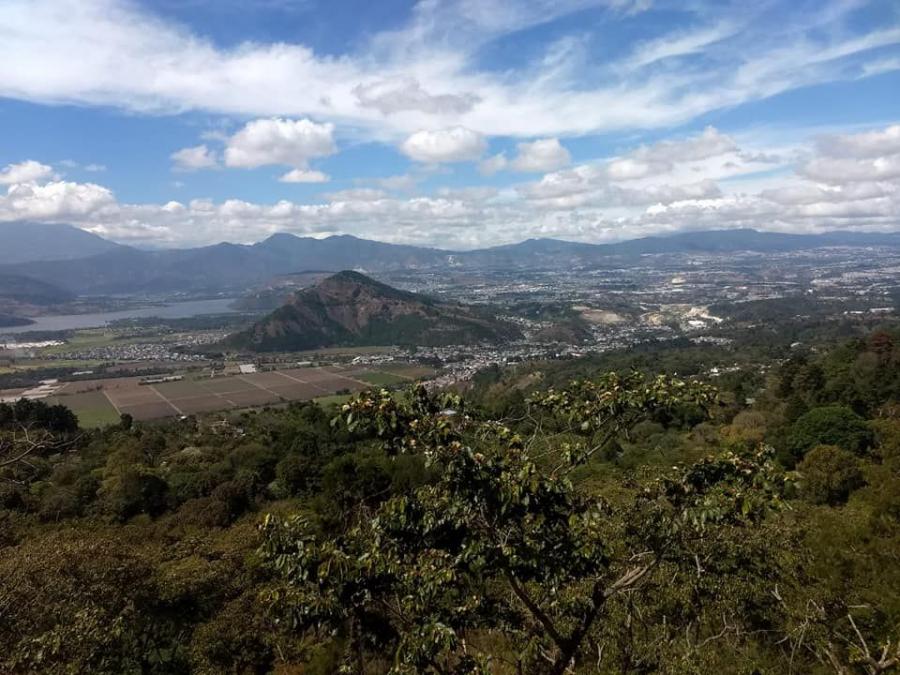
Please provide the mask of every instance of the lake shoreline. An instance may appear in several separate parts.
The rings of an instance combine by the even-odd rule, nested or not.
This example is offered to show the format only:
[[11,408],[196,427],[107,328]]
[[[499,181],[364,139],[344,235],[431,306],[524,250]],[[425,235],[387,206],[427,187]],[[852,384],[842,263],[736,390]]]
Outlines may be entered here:
[[156,304],[117,311],[80,314],[52,315],[21,318],[32,323],[13,326],[0,326],[0,336],[9,336],[32,332],[41,333],[60,332],[92,328],[103,328],[116,321],[145,318],[180,319],[211,315],[239,313],[239,310],[232,308],[235,298],[215,298],[217,299],[193,300]]

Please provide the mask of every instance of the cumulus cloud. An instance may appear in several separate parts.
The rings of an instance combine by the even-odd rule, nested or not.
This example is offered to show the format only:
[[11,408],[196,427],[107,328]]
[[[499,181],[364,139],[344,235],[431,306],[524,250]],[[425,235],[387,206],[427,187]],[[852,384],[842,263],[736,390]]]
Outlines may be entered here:
[[308,119],[291,120],[278,118],[252,120],[228,139],[225,150],[225,164],[230,167],[254,168],[266,165],[285,165],[305,169],[309,160],[330,155],[337,151],[333,136],[334,126],[329,123],[318,124]]
[[419,177],[411,174],[399,174],[396,175],[373,179],[371,182],[376,185],[387,190],[406,192],[410,192],[415,189],[419,181]]
[[900,154],[900,125],[892,125],[887,128],[854,134],[830,135],[820,138],[817,143],[817,147],[820,153],[827,156],[841,158],[861,158],[878,157],[887,155]]
[[587,192],[601,187],[604,175],[601,168],[590,165],[580,165],[567,170],[548,173],[537,182],[525,186],[520,190],[524,195],[533,199],[550,199],[564,197]]
[[555,170],[570,163],[571,158],[567,149],[561,145],[557,138],[546,138],[527,143],[521,143],[517,145],[518,154],[510,163],[510,168],[516,171],[525,172],[543,172]]
[[182,171],[192,171],[210,168],[216,168],[218,165],[218,159],[215,154],[204,144],[196,146],[184,148],[171,154],[170,157],[174,164],[174,169]]
[[320,171],[303,169],[292,169],[279,177],[279,181],[285,183],[322,183],[327,182],[331,179],[328,175]]
[[507,168],[509,163],[504,153],[498,153],[487,158],[479,162],[479,171],[484,175],[492,175]]
[[115,206],[116,202],[112,192],[106,188],[92,183],[83,184],[61,181],[52,181],[42,185],[34,183],[20,183],[9,186],[6,197],[0,197],[0,220],[64,220],[96,215],[106,207]]
[[615,161],[610,162],[606,169],[611,179],[618,180],[633,180],[670,171],[675,164],[694,162],[724,155],[737,150],[737,146],[734,140],[713,127],[706,127],[703,132],[695,136],[680,140],[665,140],[648,146],[644,146]]
[[[341,232],[387,241],[435,246],[452,249],[508,243],[535,236],[599,242],[677,231],[747,227],[788,232],[813,232],[840,229],[895,232],[900,226],[900,182],[876,167],[892,166],[897,155],[887,143],[882,154],[874,156],[866,140],[887,132],[890,127],[832,136],[833,147],[813,139],[799,148],[808,159],[792,173],[786,164],[779,175],[758,177],[760,157],[793,155],[783,147],[740,147],[736,141],[718,142],[723,154],[714,154],[713,145],[697,144],[698,136],[714,137],[722,134],[707,132],[635,149],[617,156],[553,171],[512,191],[478,186],[435,189],[430,195],[397,198],[383,189],[364,187],[327,193],[304,204],[286,200],[265,205],[233,199],[220,202],[201,200],[155,204],[118,203],[111,191],[97,184],[39,180],[11,185],[0,199],[0,220],[29,219],[73,223],[117,240],[169,245],[203,244],[224,239],[239,242],[256,241],[278,231],[317,236]],[[638,178],[609,171],[609,164],[627,159],[667,163],[668,171]],[[868,172],[811,177],[808,166],[821,166],[824,160],[854,162]],[[854,156],[845,149],[857,148]]]
[[820,138],[817,143],[817,155],[802,166],[801,173],[808,178],[832,185],[876,181],[893,181],[900,177],[900,125],[892,125],[882,129],[852,134],[832,135]]
[[827,183],[838,184],[848,182],[900,179],[900,154],[895,155],[861,159],[825,157],[813,159],[802,168],[802,173],[810,178]]
[[449,163],[476,160],[482,156],[487,146],[486,140],[482,134],[460,126],[436,130],[421,130],[408,137],[401,145],[402,152],[415,161],[426,163]]
[[10,185],[20,183],[27,183],[51,177],[54,173],[52,167],[33,160],[27,160],[20,163],[8,165],[0,171],[0,185]]
[[354,188],[326,193],[323,195],[329,202],[368,202],[381,200],[387,197],[387,193],[383,190],[368,188]]
[[517,144],[517,155],[509,161],[504,153],[494,155],[484,160],[478,165],[482,174],[489,175],[508,169],[519,172],[533,172],[537,173],[551,171],[567,165],[571,162],[571,157],[567,149],[555,137]]

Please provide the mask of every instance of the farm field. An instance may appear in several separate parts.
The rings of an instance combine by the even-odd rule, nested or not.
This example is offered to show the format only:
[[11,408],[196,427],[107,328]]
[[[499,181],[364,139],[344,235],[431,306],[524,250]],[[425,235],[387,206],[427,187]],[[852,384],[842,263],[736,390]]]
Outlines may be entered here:
[[93,428],[117,423],[120,419],[119,414],[102,391],[92,391],[69,396],[53,396],[46,399],[47,404],[63,404],[70,408],[78,417],[80,425],[85,428]]
[[183,380],[142,385],[139,377],[110,378],[64,383],[45,401],[65,405],[74,411],[83,427],[96,427],[117,422],[121,414],[130,414],[135,420],[142,421],[174,416],[188,415],[314,399],[332,402],[372,386],[384,386],[409,382],[409,377],[370,368],[330,366],[300,368],[247,374],[211,377],[186,376]]

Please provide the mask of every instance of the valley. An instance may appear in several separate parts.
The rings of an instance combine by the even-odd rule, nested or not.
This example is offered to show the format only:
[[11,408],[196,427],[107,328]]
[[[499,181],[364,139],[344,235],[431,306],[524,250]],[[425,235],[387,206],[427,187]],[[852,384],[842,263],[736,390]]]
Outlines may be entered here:
[[[143,377],[176,377],[203,383],[230,375],[244,365],[261,371],[287,369],[301,361],[336,370],[351,368],[413,368],[434,387],[458,386],[487,368],[547,360],[566,360],[640,345],[684,341],[699,344],[727,344],[746,339],[747,332],[770,338],[783,322],[792,326],[783,338],[795,342],[800,324],[840,326],[847,322],[876,323],[893,315],[900,287],[900,249],[892,246],[835,246],[804,248],[791,237],[789,250],[716,252],[717,233],[709,233],[705,250],[694,252],[643,253],[626,261],[617,258],[598,264],[457,268],[400,266],[368,274],[294,270],[242,288],[231,297],[184,300],[184,295],[118,296],[110,301],[129,308],[110,312],[32,317],[34,323],[0,328],[0,395],[9,398],[34,389],[43,380],[59,380],[64,401],[90,420],[109,421],[123,407],[81,389],[81,381],[93,382],[98,391],[114,391]],[[228,409],[240,403],[204,390],[200,384],[196,405],[172,406],[162,402],[133,412],[140,419]],[[324,388],[238,396],[248,405],[268,405],[295,397],[318,398],[341,390],[339,378]],[[90,308],[91,297],[72,297],[69,301]],[[45,389],[28,396],[51,398]],[[631,248],[652,249],[656,243],[645,243]],[[25,285],[45,290],[40,280]]]
[[0,0],[0,675],[900,675],[900,0],[774,0],[763,2],[620,0]]

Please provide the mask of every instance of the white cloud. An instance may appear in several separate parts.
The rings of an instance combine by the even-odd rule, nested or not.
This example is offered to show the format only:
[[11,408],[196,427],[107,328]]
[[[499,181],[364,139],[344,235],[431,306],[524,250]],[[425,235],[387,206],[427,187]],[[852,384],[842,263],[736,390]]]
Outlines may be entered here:
[[800,172],[806,177],[832,185],[876,181],[891,181],[900,178],[900,125],[892,125],[882,129],[852,134],[842,134],[826,136],[819,139],[816,146],[817,155],[802,166]]
[[457,126],[451,128],[436,130],[421,130],[408,137],[401,145],[401,151],[413,160],[425,163],[444,163],[477,160],[484,152],[487,146],[485,138],[479,133],[463,127]]
[[603,186],[603,171],[597,167],[590,165],[580,165],[569,169],[546,174],[537,182],[525,186],[522,190],[527,197],[534,199],[550,199],[564,197],[587,192]]
[[639,69],[665,60],[697,53],[702,51],[711,45],[733,35],[737,30],[734,24],[729,22],[714,26],[703,28],[688,32],[669,35],[640,44],[625,62],[624,67],[629,70]]
[[737,149],[736,141],[709,125],[700,134],[681,140],[664,140],[649,146],[645,146],[631,153],[634,158],[649,162],[670,163],[695,161],[722,155]]
[[386,177],[373,179],[371,182],[376,185],[387,190],[406,192],[414,191],[419,181],[419,177],[409,174],[400,174]]
[[107,170],[107,168],[104,164],[94,163],[83,164],[71,159],[64,159],[57,162],[57,164],[67,169],[79,169],[93,173],[103,172]]
[[517,155],[511,160],[507,160],[505,154],[500,153],[481,162],[479,166],[481,172],[486,175],[491,175],[501,170],[508,169],[519,172],[546,172],[555,170],[567,165],[571,162],[571,157],[567,149],[555,138],[547,138],[517,144]]
[[54,181],[41,185],[30,183],[21,183],[10,186],[5,197],[0,197],[0,220],[64,220],[96,215],[106,207],[115,206],[116,202],[112,192],[106,188],[92,183],[83,184],[61,181]]
[[[0,96],[34,102],[110,106],[147,114],[198,110],[244,117],[310,117],[331,121],[356,135],[393,142],[418,130],[458,125],[482,134],[527,138],[670,127],[713,111],[811,85],[863,77],[897,60],[886,50],[900,44],[900,30],[893,24],[861,35],[852,20],[859,3],[830,0],[810,11],[781,11],[777,23],[766,11],[748,11],[741,3],[716,6],[720,23],[686,32],[681,28],[663,31],[649,43],[623,45],[594,57],[589,50],[560,50],[560,41],[547,47],[546,54],[505,70],[482,68],[485,47],[516,33],[590,7],[606,7],[610,13],[596,24],[614,31],[626,7],[644,9],[651,3],[610,0],[562,0],[558,2],[475,2],[468,0],[416,3],[406,24],[359,42],[355,52],[334,56],[297,43],[245,43],[227,48],[151,12],[152,5],[122,0],[5,0],[0,7],[0,86]],[[672,69],[671,59],[701,52],[703,57],[687,67]],[[584,25],[583,34],[595,38],[593,25]]]
[[498,196],[499,192],[497,188],[486,186],[473,186],[462,188],[440,188],[437,192],[438,196],[446,199],[459,200],[466,202],[484,202],[493,199]]
[[862,159],[839,158],[825,157],[813,159],[802,167],[802,173],[809,178],[831,184],[837,184],[861,181],[893,180],[900,178],[900,154],[896,155]]
[[857,134],[831,135],[820,138],[817,144],[818,151],[830,157],[845,158],[865,158],[896,154],[900,154],[900,125],[891,125],[886,128]]
[[368,202],[381,200],[387,198],[387,193],[382,190],[370,188],[355,188],[326,193],[323,195],[329,202]]
[[[722,134],[710,132],[642,147],[615,157],[552,172],[507,191],[482,186],[439,188],[427,196],[395,197],[383,190],[363,187],[328,193],[310,203],[283,201],[265,205],[232,199],[221,202],[202,200],[156,204],[120,204],[109,189],[90,183],[82,184],[52,180],[43,184],[37,181],[10,186],[6,195],[0,195],[0,220],[27,219],[73,223],[117,240],[183,246],[226,240],[251,243],[279,231],[318,236],[335,232],[389,241],[451,248],[467,248],[513,242],[540,236],[597,242],[687,230],[746,227],[787,232],[812,232],[840,229],[895,231],[900,229],[900,182],[876,168],[893,166],[898,153],[873,156],[867,139],[882,137],[889,130],[885,128],[831,136],[837,151],[813,139],[786,147],[739,147],[735,140],[709,142]],[[616,179],[608,165],[628,159],[667,164],[668,170],[639,178]],[[793,174],[786,165],[777,176],[770,173],[769,155],[792,156],[797,149],[808,158]],[[823,162],[852,162],[860,171],[811,178],[806,173],[809,166],[823,166]],[[854,147],[857,156],[834,157],[827,153],[846,154]],[[885,154],[893,150],[885,143]]]
[[358,85],[352,90],[361,106],[375,108],[385,116],[404,111],[417,111],[437,115],[459,115],[467,112],[481,99],[472,93],[434,95],[424,90],[419,82],[412,78],[402,77],[397,79],[379,80],[370,83]]
[[54,173],[52,167],[33,160],[27,160],[20,163],[8,165],[0,171],[0,185],[11,185],[19,183],[27,183],[51,177]]
[[225,151],[225,162],[228,167],[254,168],[266,165],[285,165],[300,168],[305,168],[310,159],[332,155],[336,150],[333,134],[334,127],[331,123],[319,124],[307,119],[292,120],[273,118],[253,120],[228,139]]
[[320,171],[303,169],[292,169],[278,178],[279,182],[288,183],[322,183],[327,182],[331,179],[328,175]]
[[218,166],[218,159],[215,153],[204,144],[196,146],[184,148],[171,154],[169,158],[173,161],[175,170],[187,171],[191,171],[210,168],[214,168]]
[[484,175],[492,175],[507,168],[509,163],[504,153],[499,153],[482,160],[479,164],[479,171]]

